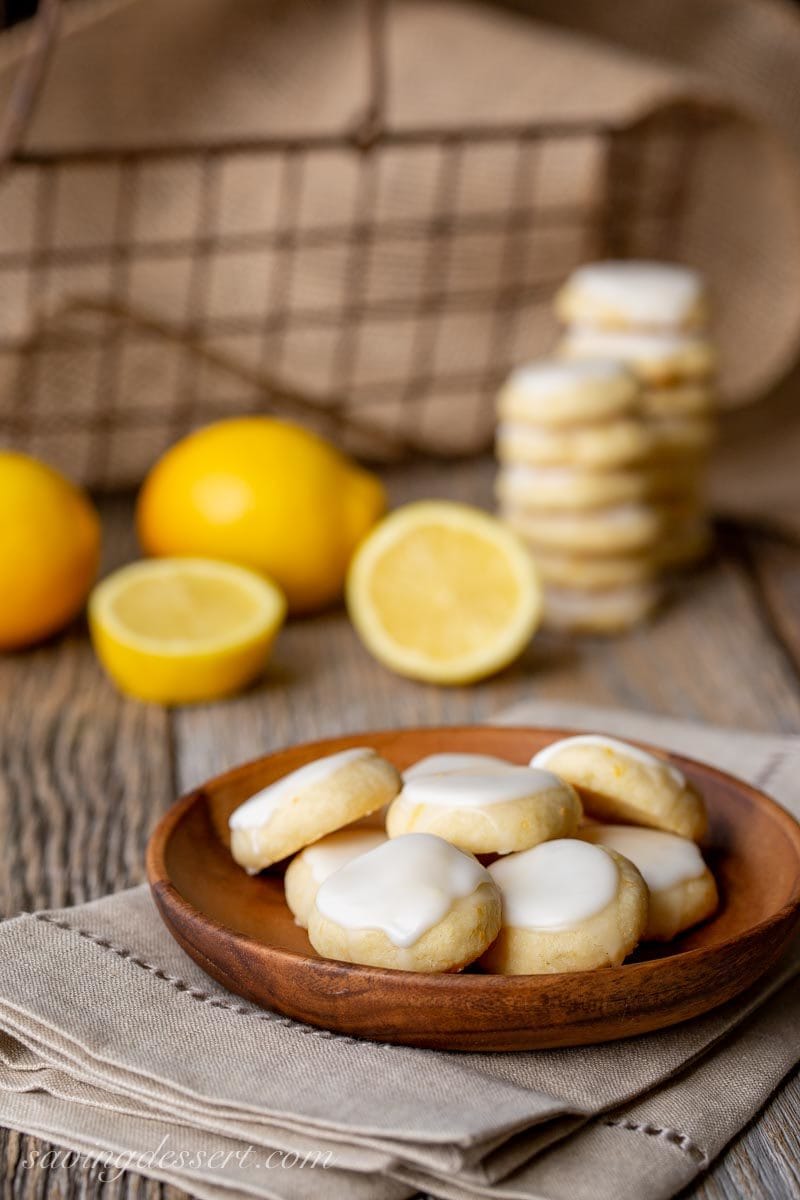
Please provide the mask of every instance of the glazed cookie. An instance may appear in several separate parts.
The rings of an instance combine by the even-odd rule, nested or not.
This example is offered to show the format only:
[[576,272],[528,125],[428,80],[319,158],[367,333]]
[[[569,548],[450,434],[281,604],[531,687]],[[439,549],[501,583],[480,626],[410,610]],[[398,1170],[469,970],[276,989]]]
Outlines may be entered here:
[[293,858],[286,871],[284,879],[285,898],[297,924],[305,928],[319,887],[335,871],[349,862],[386,841],[386,835],[383,830],[362,828],[350,828],[337,831],[306,847]]
[[553,512],[531,513],[504,505],[503,518],[529,545],[534,552],[539,548],[556,550],[560,552],[615,557],[621,554],[648,550],[656,545],[665,528],[665,516],[648,504],[630,504],[607,508],[573,512]]
[[557,427],[538,427],[520,422],[500,422],[496,435],[496,450],[498,458],[504,463],[543,466],[566,464],[586,468],[617,468],[642,461],[652,453],[652,439],[642,420],[619,416],[600,423]]
[[708,307],[704,284],[699,273],[682,265],[631,260],[589,263],[574,271],[556,297],[555,306],[558,317],[565,324],[579,323],[596,328],[624,330],[637,329],[695,329],[703,326],[708,318]]
[[400,791],[401,779],[395,768],[369,748],[357,747],[309,763],[255,794],[233,812],[229,820],[232,856],[252,874],[285,858],[329,833],[371,813],[390,801]]
[[668,940],[711,915],[718,906],[718,895],[716,883],[694,842],[662,831],[619,825],[600,825],[585,826],[578,832],[581,838],[615,851],[633,863],[641,873],[649,892],[649,911],[644,940]]
[[576,839],[562,839],[544,843],[524,852],[498,860],[488,869],[502,895],[503,918],[500,934],[479,962],[488,972],[504,974],[545,974],[580,971],[620,965],[639,943],[647,923],[648,890],[636,866],[614,851]]
[[716,357],[712,343],[707,338],[687,333],[658,333],[630,331],[605,331],[582,326],[575,326],[564,334],[558,348],[559,353],[569,360],[593,359],[598,356],[617,359],[627,364],[643,383],[650,386],[670,386],[690,381],[707,380],[716,368]]
[[652,454],[658,458],[696,459],[710,450],[716,439],[717,428],[716,422],[708,417],[664,416],[648,418],[648,425],[652,439]]
[[446,752],[432,754],[416,762],[404,770],[402,780],[406,781],[423,776],[445,774],[457,772],[469,772],[512,768],[513,764],[496,756],[471,753],[454,753]]
[[666,506],[664,510],[668,525],[672,519],[672,506],[676,505],[682,509],[692,505],[697,506],[703,490],[703,482],[705,458],[688,454],[684,456],[665,456],[658,461],[651,464],[647,473],[647,490],[648,498],[662,505]]
[[656,417],[684,417],[707,418],[713,415],[718,409],[718,403],[715,391],[706,383],[698,384],[681,384],[668,387],[643,387],[641,395],[641,406],[645,415]]
[[663,587],[657,580],[651,579],[601,590],[546,586],[544,600],[543,619],[547,628],[570,633],[592,635],[612,635],[631,628],[651,616],[663,598]]
[[567,738],[549,745],[532,758],[531,766],[556,771],[576,787],[590,816],[656,828],[695,840],[702,838],[708,828],[704,799],[678,768],[668,761],[622,741],[601,735],[590,734]]
[[390,838],[414,832],[425,832],[443,837],[462,849],[477,854],[506,853],[524,849],[551,838],[569,836],[576,830],[582,813],[580,802],[575,789],[550,772],[509,766],[502,770],[431,775],[407,779],[402,791],[389,808],[386,825]]
[[546,585],[584,591],[602,591],[637,584],[652,579],[660,571],[661,561],[654,553],[613,557],[587,557],[579,555],[566,555],[553,551],[539,551],[535,555],[537,567]]
[[512,373],[498,395],[498,415],[503,421],[529,423],[539,426],[556,427],[600,421],[629,414],[637,410],[639,395],[638,383],[630,371],[621,363],[607,358],[581,355],[582,361],[544,360],[521,367]]
[[606,508],[643,499],[648,491],[647,473],[632,469],[600,470],[584,469],[565,466],[541,466],[513,465],[501,469],[496,482],[496,494],[501,503],[515,509],[562,510]]
[[442,839],[422,832],[394,839],[357,858],[334,873],[319,888],[309,919],[309,936],[312,946],[323,957],[392,969],[430,973],[458,971],[480,956],[496,937],[501,923],[500,893],[490,874],[476,859]]

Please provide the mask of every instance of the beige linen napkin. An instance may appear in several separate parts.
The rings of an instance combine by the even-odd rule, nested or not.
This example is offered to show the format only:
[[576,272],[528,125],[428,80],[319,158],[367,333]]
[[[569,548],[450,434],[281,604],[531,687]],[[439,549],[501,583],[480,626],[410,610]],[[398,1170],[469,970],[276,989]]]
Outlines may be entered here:
[[[111,1176],[127,1165],[203,1196],[401,1200],[420,1188],[442,1197],[507,1197],[511,1200],[618,1200],[669,1197],[703,1169],[763,1103],[800,1055],[800,949],[746,996],[680,1027],[625,1042],[571,1050],[502,1054],[451,1054],[356,1041],[304,1026],[255,1007],[224,991],[183,954],[162,926],[144,887],[76,908],[22,916],[0,926],[0,1121],[91,1156],[108,1155]],[[707,760],[763,786],[799,814],[800,739],[728,731],[646,716],[539,703],[515,709],[503,721],[559,724],[633,735]]]

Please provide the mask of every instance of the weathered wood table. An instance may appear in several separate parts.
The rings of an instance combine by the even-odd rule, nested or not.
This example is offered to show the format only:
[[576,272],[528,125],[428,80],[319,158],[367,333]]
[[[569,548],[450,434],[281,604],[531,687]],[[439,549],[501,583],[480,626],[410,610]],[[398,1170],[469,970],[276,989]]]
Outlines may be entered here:
[[[636,708],[757,730],[800,731],[800,547],[780,538],[723,525],[717,559],[686,583],[673,603],[651,627],[616,640],[558,641],[541,636],[515,667],[481,686],[449,690],[416,684],[390,675],[367,655],[341,612],[292,624],[281,634],[267,678],[248,694],[223,704],[169,712],[123,700],[103,677],[81,627],[37,650],[0,660],[0,901],[3,913],[77,903],[142,881],[144,843],[156,820],[179,792],[232,764],[288,743],[359,728],[480,721],[524,698],[540,697]],[[691,1191],[694,1197],[790,1200],[800,1195],[800,1082],[795,1072],[768,1106]],[[181,1194],[130,1173],[105,1183],[91,1167],[32,1172],[22,1167],[36,1140],[0,1130],[2,1197],[154,1197]],[[490,501],[491,465],[479,463],[456,466],[427,465],[387,474],[393,501],[441,494],[486,505]],[[136,555],[129,500],[104,503],[105,540],[109,567]]]

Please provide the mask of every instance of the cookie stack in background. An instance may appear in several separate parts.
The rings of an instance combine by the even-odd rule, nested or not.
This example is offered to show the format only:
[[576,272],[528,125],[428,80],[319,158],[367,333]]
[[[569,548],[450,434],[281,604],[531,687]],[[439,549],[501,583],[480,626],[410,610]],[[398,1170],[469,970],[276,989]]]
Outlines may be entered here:
[[655,498],[663,504],[668,526],[660,550],[663,567],[689,566],[707,552],[711,540],[705,493],[708,458],[716,437],[715,351],[708,334],[709,306],[702,275],[687,267],[674,264],[630,261],[610,261],[585,265],[574,272],[556,297],[556,313],[566,328],[558,352],[571,359],[610,357],[627,363],[642,384],[642,410],[651,437],[653,462],[660,479]]
[[514,371],[498,397],[497,455],[501,465],[495,487],[502,517],[524,538],[539,566],[545,587],[545,621],[552,627],[574,632],[613,633],[629,627],[650,614],[662,596],[660,552],[665,534],[665,517],[652,497],[663,482],[661,467],[652,460],[652,436],[642,413],[642,393],[638,379],[626,365],[610,358],[540,361]]
[[556,297],[556,310],[566,327],[555,358],[524,366],[513,373],[498,397],[497,455],[500,463],[496,489],[502,515],[524,537],[539,564],[545,584],[547,624],[573,632],[614,633],[647,618],[662,597],[666,573],[695,561],[708,550],[710,537],[704,490],[707,461],[715,437],[714,348],[706,334],[709,306],[699,273],[677,265],[626,261],[590,264],[575,271]]

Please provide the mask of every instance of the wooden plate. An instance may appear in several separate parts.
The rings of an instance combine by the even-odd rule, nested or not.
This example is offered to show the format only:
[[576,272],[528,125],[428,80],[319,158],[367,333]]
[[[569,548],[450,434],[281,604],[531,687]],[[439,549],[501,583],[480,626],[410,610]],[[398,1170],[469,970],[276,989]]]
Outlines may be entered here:
[[713,919],[665,947],[645,947],[621,967],[558,975],[503,977],[475,973],[426,975],[351,965],[319,958],[285,905],[280,871],[251,878],[232,861],[227,846],[229,813],[249,795],[306,762],[353,745],[370,745],[402,769],[425,755],[446,750],[479,752],[526,764],[534,751],[571,731],[532,728],[460,727],[415,729],[361,734],[292,747],[234,769],[182,798],[158,824],[148,847],[148,875],[155,901],[170,932],[203,969],[231,991],[303,1022],[368,1039],[455,1050],[508,1050],[567,1046],[610,1040],[659,1029],[707,1011],[746,989],[779,958],[800,916],[800,826],[771,799],[746,784],[711,767],[675,756],[674,760],[704,792],[712,821],[707,856],[721,889],[721,909]]

